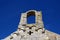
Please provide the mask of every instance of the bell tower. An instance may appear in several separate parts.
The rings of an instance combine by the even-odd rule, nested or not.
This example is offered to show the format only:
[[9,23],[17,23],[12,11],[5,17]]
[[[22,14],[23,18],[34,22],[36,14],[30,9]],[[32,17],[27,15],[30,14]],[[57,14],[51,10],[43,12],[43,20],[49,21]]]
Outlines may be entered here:
[[[38,10],[38,12],[34,10],[30,10],[30,11],[25,12],[27,13],[22,13],[22,14],[19,25],[18,27],[21,28],[22,27],[23,28],[27,26],[29,27],[36,26],[38,28],[43,28],[45,26],[43,24],[41,11],[39,12]],[[32,15],[36,16],[35,17],[35,23],[33,24],[27,24],[27,17],[31,16]]]

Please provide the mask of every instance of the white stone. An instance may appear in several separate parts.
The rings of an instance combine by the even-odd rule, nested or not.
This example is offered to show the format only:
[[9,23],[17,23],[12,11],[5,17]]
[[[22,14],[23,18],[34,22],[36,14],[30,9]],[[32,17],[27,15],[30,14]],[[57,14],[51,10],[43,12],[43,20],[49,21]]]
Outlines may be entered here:
[[[60,35],[52,32],[45,29],[43,23],[42,19],[42,15],[41,11],[30,10],[25,13],[22,14],[20,22],[18,26],[19,29],[20,27],[20,30],[17,29],[17,30],[3,40],[60,40]],[[35,15],[36,21],[35,22],[37,23],[33,24],[27,24],[27,14],[28,13],[31,12],[30,14],[32,15],[35,14],[36,16]],[[21,26],[24,24],[26,24],[25,26]],[[34,12],[36,13],[31,13]],[[39,16],[38,17],[38,15],[39,15]],[[31,28],[30,29],[30,27],[31,27]],[[25,31],[24,32],[24,30],[25,30]],[[14,33],[15,33],[15,34],[14,35]]]

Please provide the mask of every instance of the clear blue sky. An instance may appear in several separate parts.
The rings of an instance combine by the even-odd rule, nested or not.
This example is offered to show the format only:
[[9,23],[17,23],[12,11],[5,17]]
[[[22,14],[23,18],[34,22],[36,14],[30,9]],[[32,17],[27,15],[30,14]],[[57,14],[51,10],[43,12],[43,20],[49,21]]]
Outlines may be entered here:
[[22,12],[26,12],[28,10],[33,10],[31,9],[35,10],[39,10],[40,11],[41,10],[43,15],[43,19],[46,30],[47,29],[56,33],[60,34],[60,0],[0,0],[0,39],[4,38],[13,32],[18,28],[19,20],[20,22],[20,17]]

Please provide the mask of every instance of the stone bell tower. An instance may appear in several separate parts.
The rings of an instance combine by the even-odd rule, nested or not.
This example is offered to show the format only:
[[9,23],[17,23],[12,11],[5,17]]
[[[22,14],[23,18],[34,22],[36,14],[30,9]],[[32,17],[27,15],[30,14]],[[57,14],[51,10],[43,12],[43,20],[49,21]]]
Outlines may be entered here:
[[[19,25],[18,24],[18,29],[9,36],[4,39],[5,40],[60,40],[60,35],[57,34],[49,31],[44,28],[44,25],[42,19],[42,13],[43,12],[34,10],[30,10],[24,13],[22,13]],[[28,24],[27,21],[27,17],[31,16],[32,15],[36,16],[35,17],[35,23],[31,24]]]
[[[31,26],[31,28],[35,26],[37,28],[42,28],[40,29],[44,28],[43,21],[42,20],[42,16],[41,12],[42,11],[38,12],[34,10],[29,10],[31,11],[26,11],[28,12],[24,13],[21,15],[21,19],[18,27],[21,28],[25,28],[26,27],[30,28]],[[36,16],[35,17],[35,23],[33,24],[27,24],[27,17],[31,16],[32,15]]]

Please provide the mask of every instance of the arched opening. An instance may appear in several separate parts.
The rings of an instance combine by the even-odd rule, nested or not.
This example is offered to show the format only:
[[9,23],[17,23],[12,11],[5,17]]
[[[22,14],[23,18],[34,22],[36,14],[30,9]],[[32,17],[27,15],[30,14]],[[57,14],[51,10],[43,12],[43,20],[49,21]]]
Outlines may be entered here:
[[27,23],[30,24],[36,23],[35,22],[35,12],[33,11],[31,11],[27,13]]

